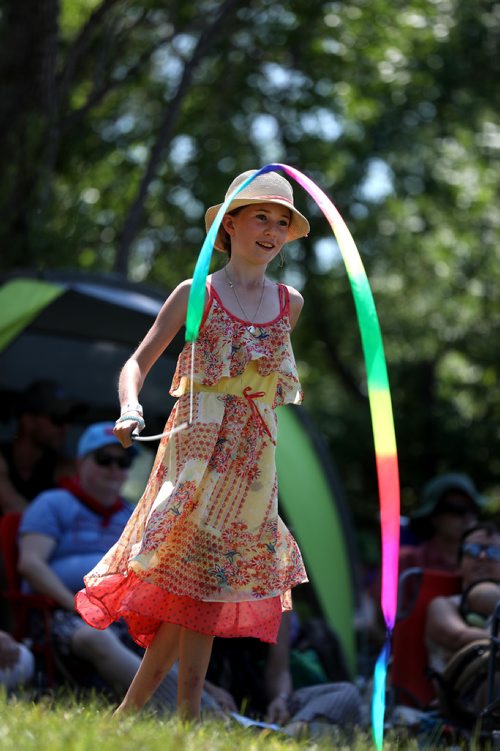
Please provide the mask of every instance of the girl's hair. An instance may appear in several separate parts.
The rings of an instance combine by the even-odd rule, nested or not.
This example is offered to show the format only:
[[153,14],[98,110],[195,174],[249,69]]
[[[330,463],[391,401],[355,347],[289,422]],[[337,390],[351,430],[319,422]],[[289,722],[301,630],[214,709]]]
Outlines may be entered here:
[[[231,258],[231,240],[229,235],[221,223],[219,231],[219,239],[224,248],[224,249],[228,256],[228,258]],[[227,213],[232,216],[234,216],[238,214],[244,206],[241,206]]]

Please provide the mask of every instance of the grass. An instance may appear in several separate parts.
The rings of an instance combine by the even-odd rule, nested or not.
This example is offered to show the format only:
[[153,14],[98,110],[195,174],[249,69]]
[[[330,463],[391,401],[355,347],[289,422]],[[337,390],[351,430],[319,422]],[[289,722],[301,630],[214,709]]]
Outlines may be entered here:
[[[111,708],[96,698],[82,703],[68,698],[46,699],[36,702],[21,698],[7,699],[3,693],[0,697],[0,751],[213,751],[348,751],[363,751],[374,748],[370,732],[360,731],[350,738],[324,738],[317,740],[295,740],[279,733],[225,724],[221,721],[206,721],[200,724],[184,723],[174,716],[167,719],[146,715],[119,721],[113,720]],[[388,736],[383,751],[417,751],[418,745],[414,738],[401,738],[394,734]]]

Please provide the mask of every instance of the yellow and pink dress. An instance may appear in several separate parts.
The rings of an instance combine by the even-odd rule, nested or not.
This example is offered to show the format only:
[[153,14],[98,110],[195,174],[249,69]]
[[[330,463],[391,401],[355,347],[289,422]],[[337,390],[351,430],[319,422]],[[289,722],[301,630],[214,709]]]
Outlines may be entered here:
[[[161,441],[146,489],[119,540],[84,579],[85,588],[76,595],[77,610],[88,624],[101,629],[123,617],[137,643],[147,648],[161,623],[171,622],[193,630],[224,637],[255,637],[266,642],[276,642],[282,611],[291,608],[290,588],[308,580],[297,544],[278,515],[278,492],[275,461],[277,431],[276,406],[301,402],[302,394],[290,341],[289,294],[285,285],[276,285],[281,308],[276,320],[254,326],[233,316],[224,306],[212,285],[195,349],[193,387],[193,421],[190,427]],[[177,400],[167,422],[165,432],[189,419],[190,403],[191,345],[187,343],[180,355],[170,392]]]

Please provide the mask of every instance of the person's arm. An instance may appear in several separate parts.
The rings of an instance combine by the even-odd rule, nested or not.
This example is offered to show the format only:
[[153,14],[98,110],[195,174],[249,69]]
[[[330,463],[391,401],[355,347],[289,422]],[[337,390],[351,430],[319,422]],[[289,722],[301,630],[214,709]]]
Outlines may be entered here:
[[304,304],[304,300],[301,294],[297,290],[292,287],[288,286],[288,288],[290,299],[290,319],[291,329],[293,330],[297,322],[301,312]]
[[[118,390],[122,414],[131,406],[131,412],[138,402],[140,390],[149,371],[154,364],[185,322],[191,281],[187,280],[179,285],[172,293],[164,304],[154,323],[133,355],[127,360],[120,373]],[[129,447],[132,442],[130,436],[137,422],[132,419],[117,423],[114,430],[116,436],[125,448]]]
[[266,721],[283,725],[290,717],[288,705],[293,690],[292,679],[289,665],[290,647],[289,643],[290,633],[290,619],[291,613],[287,611],[283,614],[276,644],[270,646],[265,668],[265,683],[269,703],[267,708]]
[[491,617],[496,606],[500,601],[500,583],[489,581],[484,581],[476,584],[470,591],[465,604],[468,612],[480,614],[485,618]]
[[23,511],[26,507],[28,503],[26,499],[16,490],[9,477],[8,465],[1,453],[0,455],[0,512],[5,513],[15,511]]
[[489,631],[483,628],[468,626],[461,617],[455,604],[449,597],[439,597],[432,600],[428,608],[426,618],[426,639],[444,648],[452,654],[473,641],[489,638]]
[[20,536],[19,545],[19,554],[18,569],[28,582],[33,590],[40,594],[47,595],[57,602],[63,608],[71,611],[75,610],[74,601],[74,594],[68,589],[57,575],[53,571],[47,563],[56,544],[56,540],[46,535],[37,533],[27,533]]

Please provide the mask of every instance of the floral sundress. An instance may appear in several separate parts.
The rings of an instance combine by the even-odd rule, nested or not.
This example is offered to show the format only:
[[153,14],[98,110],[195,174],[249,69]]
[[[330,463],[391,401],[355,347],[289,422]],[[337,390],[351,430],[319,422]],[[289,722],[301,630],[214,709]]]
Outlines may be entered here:
[[165,432],[190,419],[190,378],[193,371],[192,422],[188,428],[161,440],[145,491],[119,540],[84,579],[85,588],[76,595],[77,610],[88,624],[101,629],[123,617],[135,642],[147,648],[162,622],[170,622],[204,633],[225,637],[252,636],[269,643],[276,642],[282,611],[291,608],[291,588],[308,580],[297,544],[277,513],[278,492],[275,461],[277,430],[275,407],[289,403],[301,403],[302,394],[290,341],[289,294],[285,285],[276,285],[280,303],[280,314],[272,321],[254,326],[234,316],[225,308],[212,285],[208,286],[209,295],[191,367],[192,344],[186,344],[179,357],[170,392],[177,399],[166,425]]

